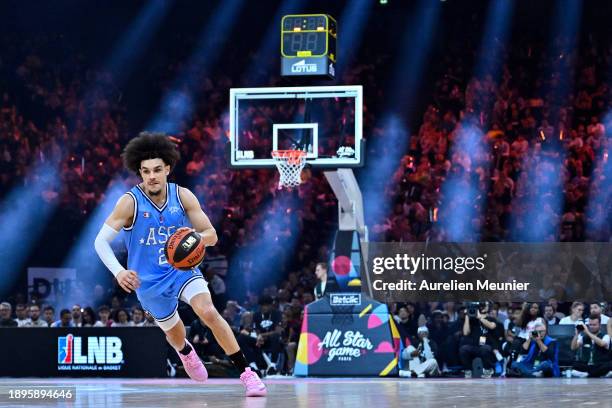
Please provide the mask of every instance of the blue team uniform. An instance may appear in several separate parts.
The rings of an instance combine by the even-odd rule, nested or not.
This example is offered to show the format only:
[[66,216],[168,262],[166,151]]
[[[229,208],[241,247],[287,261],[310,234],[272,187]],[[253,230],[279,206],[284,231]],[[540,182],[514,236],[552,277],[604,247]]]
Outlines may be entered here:
[[180,227],[189,226],[189,222],[179,196],[179,185],[172,183],[167,183],[167,189],[166,202],[159,208],[138,185],[126,193],[134,199],[135,207],[134,218],[130,227],[124,228],[125,234],[125,242],[128,254],[128,268],[137,272],[142,285],[135,291],[144,309],[153,315],[157,321],[163,322],[173,316],[178,307],[178,301],[187,284],[197,279],[204,279],[201,273],[196,269],[189,271],[178,270],[169,264],[164,254],[164,246],[168,238]]

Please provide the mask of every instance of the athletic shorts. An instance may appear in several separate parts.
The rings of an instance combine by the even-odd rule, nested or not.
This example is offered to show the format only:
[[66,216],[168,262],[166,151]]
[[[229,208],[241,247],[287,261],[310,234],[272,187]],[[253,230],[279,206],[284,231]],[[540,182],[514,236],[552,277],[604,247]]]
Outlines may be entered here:
[[154,282],[141,282],[141,286],[137,291],[137,296],[144,310],[150,313],[155,319],[159,323],[172,319],[177,312],[179,299],[189,303],[192,297],[200,293],[210,293],[208,289],[208,285],[200,271],[185,271],[173,270],[171,273]]

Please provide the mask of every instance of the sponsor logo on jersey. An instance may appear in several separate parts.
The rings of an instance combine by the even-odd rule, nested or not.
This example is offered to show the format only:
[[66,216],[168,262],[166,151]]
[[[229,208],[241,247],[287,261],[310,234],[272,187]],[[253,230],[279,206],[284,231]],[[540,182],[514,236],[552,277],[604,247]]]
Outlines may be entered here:
[[150,213],[145,211],[144,213],[143,211],[143,217],[146,218],[150,218]]

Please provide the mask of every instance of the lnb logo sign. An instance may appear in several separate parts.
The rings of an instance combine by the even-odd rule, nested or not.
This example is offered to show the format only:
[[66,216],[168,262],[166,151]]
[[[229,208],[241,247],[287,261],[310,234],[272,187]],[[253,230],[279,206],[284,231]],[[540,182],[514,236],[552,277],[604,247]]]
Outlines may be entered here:
[[89,370],[98,368],[103,369],[119,370],[121,366],[107,366],[110,365],[119,365],[123,363],[122,342],[120,338],[115,336],[97,337],[87,337],[87,349],[84,355],[82,337],[74,336],[70,334],[64,337],[58,337],[58,364],[67,365],[89,365],[85,366],[74,367],[74,369],[85,369]]
[[305,60],[301,60],[291,65],[291,72],[294,73],[316,73],[317,71],[317,65],[315,64],[307,64]]

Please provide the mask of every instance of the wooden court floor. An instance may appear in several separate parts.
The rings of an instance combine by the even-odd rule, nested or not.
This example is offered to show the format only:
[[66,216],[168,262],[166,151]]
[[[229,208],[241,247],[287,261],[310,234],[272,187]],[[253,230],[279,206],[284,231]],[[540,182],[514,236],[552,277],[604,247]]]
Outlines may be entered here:
[[[339,379],[281,379],[267,380],[269,395],[264,398],[246,398],[241,384],[236,380],[211,379],[208,383],[200,385],[189,380],[174,379],[23,379],[0,378],[0,407],[58,406],[75,407],[136,407],[245,408],[366,407],[380,408],[389,407],[494,407],[515,408],[570,407],[612,407],[612,379],[443,379]],[[76,390],[76,399],[70,402],[22,400],[8,399],[10,389],[28,389],[45,386],[73,386]]]

